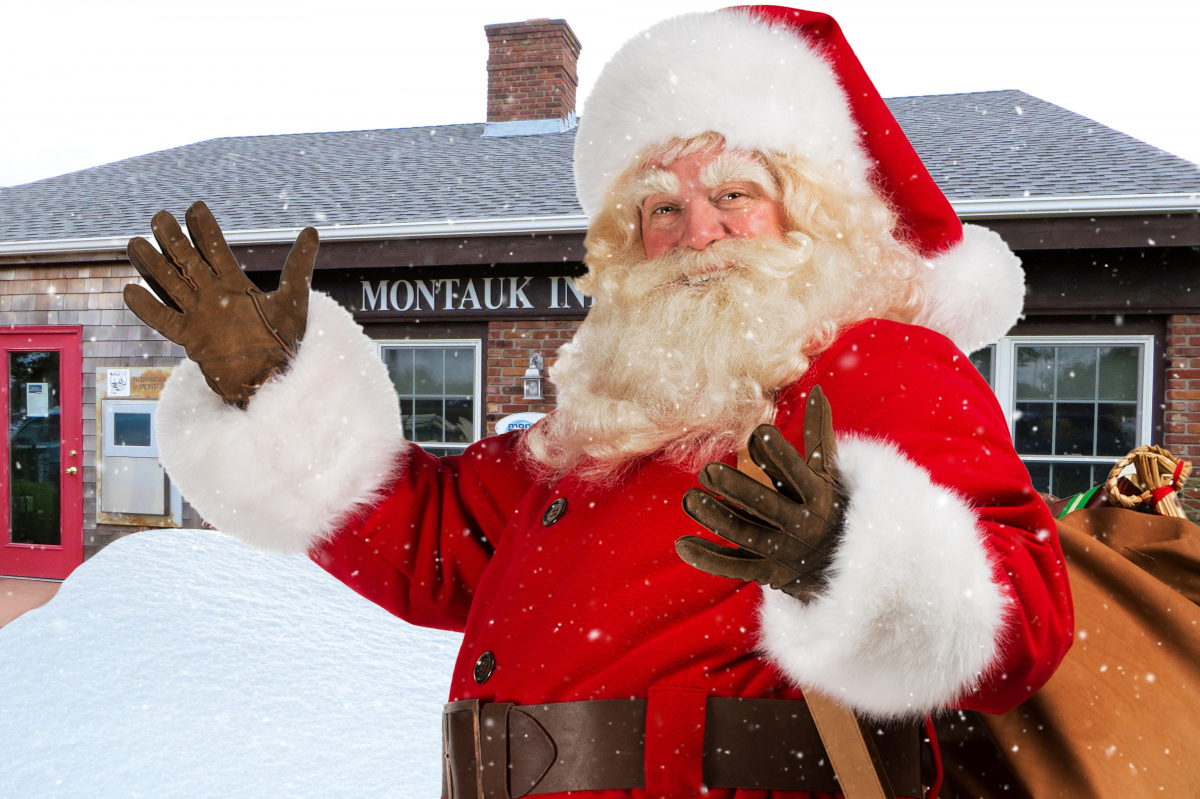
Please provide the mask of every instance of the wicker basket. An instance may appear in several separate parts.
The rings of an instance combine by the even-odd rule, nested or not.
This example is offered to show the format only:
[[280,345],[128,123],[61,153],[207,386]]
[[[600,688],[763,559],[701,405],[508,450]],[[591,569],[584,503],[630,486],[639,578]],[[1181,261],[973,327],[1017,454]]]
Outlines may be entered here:
[[[1116,506],[1132,509],[1142,505],[1148,505],[1151,511],[1160,515],[1181,518],[1186,518],[1176,499],[1176,494],[1181,490],[1191,471],[1191,462],[1174,457],[1167,449],[1150,445],[1146,445],[1134,449],[1114,466],[1106,483],[1109,501]],[[1120,477],[1124,477],[1142,493],[1123,493],[1117,485]]]

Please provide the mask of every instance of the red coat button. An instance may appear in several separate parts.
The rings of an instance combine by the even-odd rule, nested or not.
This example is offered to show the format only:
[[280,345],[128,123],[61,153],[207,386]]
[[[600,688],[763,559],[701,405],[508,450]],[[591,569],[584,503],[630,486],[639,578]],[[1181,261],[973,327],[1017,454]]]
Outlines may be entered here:
[[474,679],[479,684],[483,684],[490,678],[495,668],[495,657],[491,651],[485,651],[477,660],[474,669]]
[[565,512],[567,505],[567,499],[560,497],[552,502],[545,511],[543,517],[543,522],[544,526],[550,526],[560,519]]

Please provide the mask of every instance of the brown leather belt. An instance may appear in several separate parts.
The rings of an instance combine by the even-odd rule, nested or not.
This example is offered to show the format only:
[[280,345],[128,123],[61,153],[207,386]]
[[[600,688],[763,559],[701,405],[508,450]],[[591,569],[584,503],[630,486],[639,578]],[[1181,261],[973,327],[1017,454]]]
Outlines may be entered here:
[[[647,701],[643,699],[586,701],[535,705],[465,701],[447,703],[443,713],[443,799],[511,799],[554,792],[645,788],[644,760]],[[806,703],[802,701],[708,697],[706,704],[702,779],[707,787],[837,792],[839,786]],[[893,787],[899,796],[922,796],[920,769],[921,725],[884,728],[862,727],[877,747]]]

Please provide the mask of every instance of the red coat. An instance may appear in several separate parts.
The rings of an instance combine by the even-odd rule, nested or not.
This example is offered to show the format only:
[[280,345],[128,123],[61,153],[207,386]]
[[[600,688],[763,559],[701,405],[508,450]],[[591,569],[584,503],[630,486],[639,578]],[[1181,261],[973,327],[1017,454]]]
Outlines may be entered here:
[[[536,484],[521,461],[519,433],[483,439],[458,456],[439,460],[409,445],[406,467],[379,503],[310,553],[316,562],[362,595],[412,623],[465,632],[449,698],[533,703],[650,696],[650,709],[702,707],[704,696],[799,698],[798,682],[841,695],[861,711],[878,716],[920,715],[943,704],[991,712],[1007,711],[1045,683],[1071,644],[1072,608],[1054,524],[1015,453],[995,397],[967,358],[944,337],[924,328],[870,319],[846,331],[814,362],[802,380],[779,393],[776,425],[802,449],[802,414],[808,390],[819,382],[830,402],[849,499],[844,534],[826,596],[807,607],[785,595],[750,584],[700,573],[677,558],[672,544],[683,534],[713,537],[682,513],[681,497],[697,478],[649,460],[616,487],[601,489],[569,477],[552,486]],[[664,789],[699,790],[699,762],[690,773],[676,768]],[[494,654],[494,672],[482,685],[474,678],[476,659],[486,651]],[[549,526],[542,520],[552,501],[566,499],[566,511]],[[709,797],[762,797],[763,792],[713,790]]]

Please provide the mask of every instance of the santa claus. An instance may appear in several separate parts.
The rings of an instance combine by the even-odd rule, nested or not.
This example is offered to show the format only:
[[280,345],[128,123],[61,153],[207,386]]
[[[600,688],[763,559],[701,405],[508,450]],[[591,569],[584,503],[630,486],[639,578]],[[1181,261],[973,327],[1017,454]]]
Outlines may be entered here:
[[[306,554],[358,592],[409,622],[464,632],[445,721],[446,797],[597,796],[796,797],[839,790],[803,700],[806,690],[830,695],[882,726],[874,737],[899,795],[922,796],[918,728],[927,715],[948,707],[1001,713],[1028,697],[1050,676],[1072,640],[1071,604],[1053,521],[1015,453],[996,399],[964,353],[1005,333],[1019,314],[1024,290],[1019,263],[995,234],[960,225],[829,16],[775,7],[755,7],[667,20],[633,39],[607,65],[589,99],[576,136],[576,184],[589,224],[584,288],[596,303],[550,373],[560,392],[557,410],[529,431],[484,439],[440,461],[402,439],[397,397],[374,348],[344,308],[307,288],[316,232],[302,233],[273,295],[249,287],[206,208],[197,203],[186,215],[194,249],[167,213],[153,220],[164,257],[138,239],[129,255],[166,305],[135,285],[125,291],[131,309],[189,351],[159,403],[158,437],[162,461],[191,503],[221,530],[265,549]],[[777,490],[767,490],[734,468],[746,445],[742,471],[763,467]]]

